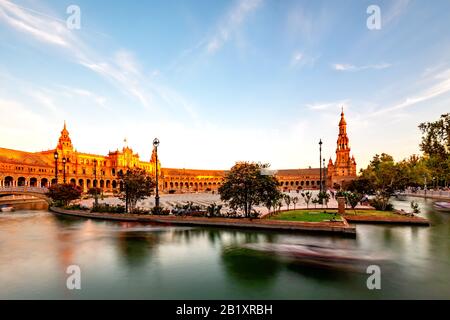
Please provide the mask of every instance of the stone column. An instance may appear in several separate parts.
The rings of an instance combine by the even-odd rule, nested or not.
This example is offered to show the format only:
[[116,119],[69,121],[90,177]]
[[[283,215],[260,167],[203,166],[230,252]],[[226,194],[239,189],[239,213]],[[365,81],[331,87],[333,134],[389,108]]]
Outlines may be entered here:
[[344,215],[345,213],[345,198],[343,197],[337,197],[338,207],[338,212],[340,215]]

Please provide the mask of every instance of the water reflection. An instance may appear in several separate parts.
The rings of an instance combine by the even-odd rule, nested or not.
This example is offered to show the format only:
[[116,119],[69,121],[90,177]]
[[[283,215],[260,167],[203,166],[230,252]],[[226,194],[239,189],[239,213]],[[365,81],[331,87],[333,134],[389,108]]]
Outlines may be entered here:
[[230,280],[234,281],[238,286],[253,287],[270,287],[275,280],[280,270],[283,266],[282,263],[273,257],[248,249],[240,247],[228,246],[230,247],[223,247],[221,256],[224,268]]
[[[256,299],[341,298],[450,298],[450,215],[433,211],[430,201],[423,201],[421,215],[431,220],[432,227],[369,225],[357,225],[357,238],[343,238],[338,236],[268,232],[258,232],[236,229],[178,227],[125,222],[113,222],[56,216],[46,212],[20,212],[0,214],[0,298],[93,298],[97,299],[120,298],[235,299],[248,298]],[[270,250],[254,250],[250,246],[298,246],[303,245],[328,247],[349,252],[358,252],[379,259],[373,262],[382,268],[382,291],[369,293],[366,286],[367,274],[346,270],[326,269],[303,265],[300,259],[293,259]],[[81,265],[83,277],[83,290],[77,293],[69,292],[65,289],[66,267],[71,264]],[[405,201],[397,205],[408,210],[409,202]]]

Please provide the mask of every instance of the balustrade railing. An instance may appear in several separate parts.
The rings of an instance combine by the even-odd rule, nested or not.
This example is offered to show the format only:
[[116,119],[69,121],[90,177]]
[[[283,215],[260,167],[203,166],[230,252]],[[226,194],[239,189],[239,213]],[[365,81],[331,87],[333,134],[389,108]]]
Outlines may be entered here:
[[0,186],[0,192],[16,192],[33,193],[37,193],[44,194],[49,190],[45,187],[41,187],[21,186]]

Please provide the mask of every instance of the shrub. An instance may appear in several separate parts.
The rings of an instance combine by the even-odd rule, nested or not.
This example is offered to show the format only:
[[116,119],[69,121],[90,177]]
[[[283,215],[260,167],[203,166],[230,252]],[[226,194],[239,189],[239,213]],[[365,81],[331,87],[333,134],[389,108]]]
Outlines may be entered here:
[[125,207],[121,205],[117,205],[102,204],[98,204],[98,205],[93,207],[91,211],[91,212],[102,213],[125,213]]
[[134,208],[131,212],[132,214],[145,215],[150,214],[150,210],[148,210],[141,208]]
[[376,210],[385,211],[391,211],[393,210],[393,206],[390,202],[386,203],[385,200],[382,199],[378,197],[376,197],[370,200],[370,205],[376,209]]
[[411,201],[410,205],[413,210],[414,213],[416,214],[420,213],[420,211],[419,204],[415,201]]
[[175,194],[176,192],[176,190],[172,189],[167,192],[170,194]]
[[83,207],[79,204],[74,204],[76,205],[72,205],[64,206],[64,209],[69,210],[87,210],[87,208],[85,207]]
[[162,207],[153,207],[150,211],[151,214],[154,215],[168,215],[170,214],[170,210],[168,209],[166,209]]

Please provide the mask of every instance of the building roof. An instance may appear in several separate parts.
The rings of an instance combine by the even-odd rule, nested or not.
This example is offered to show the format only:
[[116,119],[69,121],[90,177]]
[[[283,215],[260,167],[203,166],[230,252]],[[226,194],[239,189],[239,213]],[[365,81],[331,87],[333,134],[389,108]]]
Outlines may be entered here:
[[[276,175],[279,176],[294,176],[313,175],[320,175],[320,168],[308,168],[306,169],[285,169],[277,170]],[[322,168],[323,172],[326,172],[326,168]]]
[[52,166],[48,161],[48,157],[44,155],[40,155],[39,153],[34,153],[15,150],[12,149],[0,148],[0,162],[19,164],[39,166],[49,167]]

